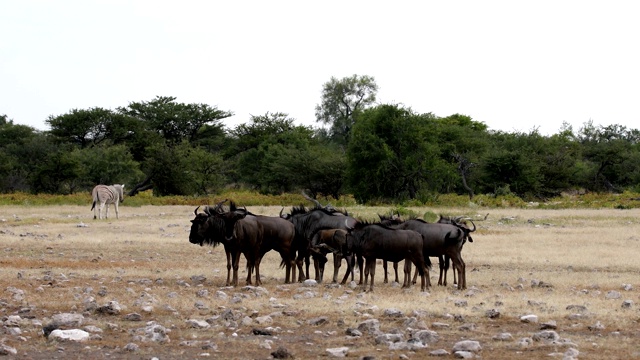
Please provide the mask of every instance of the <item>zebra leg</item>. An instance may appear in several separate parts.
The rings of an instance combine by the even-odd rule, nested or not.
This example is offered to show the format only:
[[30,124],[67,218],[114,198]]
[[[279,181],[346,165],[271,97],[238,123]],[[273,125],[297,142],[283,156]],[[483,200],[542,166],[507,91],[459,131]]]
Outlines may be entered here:
[[119,213],[118,202],[117,200],[114,204],[116,216],[116,220],[117,219],[119,218]]

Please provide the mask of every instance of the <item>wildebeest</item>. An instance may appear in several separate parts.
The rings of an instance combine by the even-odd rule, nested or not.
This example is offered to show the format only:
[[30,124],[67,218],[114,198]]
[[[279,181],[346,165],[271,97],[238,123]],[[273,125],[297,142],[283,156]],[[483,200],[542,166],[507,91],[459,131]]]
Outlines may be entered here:
[[423,253],[423,240],[419,233],[411,230],[401,230],[390,228],[379,223],[370,223],[358,221],[353,227],[347,226],[346,246],[341,250],[343,254],[355,253],[359,254],[365,259],[364,284],[365,290],[367,285],[369,275],[371,275],[369,290],[373,291],[375,272],[376,259],[380,259],[395,262],[405,260],[403,287],[409,287],[411,283],[411,264],[415,265],[418,273],[421,277],[421,290],[425,292],[428,285],[428,270]]
[[[251,276],[255,270],[256,286],[261,285],[259,267],[261,259],[260,250],[262,245],[263,233],[263,226],[256,220],[255,216],[246,216],[250,215],[246,210],[237,208],[234,202],[230,202],[230,206],[229,211],[223,212],[214,212],[214,216],[220,219],[224,222],[224,234],[225,241],[236,245],[245,257],[247,262],[247,277],[246,281],[247,285],[252,285]],[[237,285],[237,273],[234,266],[234,285]]]
[[[215,246],[222,244],[224,247],[227,263],[227,271],[226,286],[233,285],[238,286],[238,276],[239,262],[241,251],[238,243],[226,241],[225,236],[225,224],[223,220],[214,215],[218,212],[223,212],[222,205],[226,200],[225,200],[212,207],[204,207],[204,213],[198,213],[199,206],[194,210],[195,218],[191,221],[192,225],[189,237],[189,242],[203,246],[204,244]],[[231,278],[231,270],[233,267],[233,281]]]
[[468,229],[467,227],[456,224],[428,223],[423,220],[417,219],[410,219],[392,227],[398,229],[413,230],[421,234],[423,238],[423,251],[426,256],[434,257],[447,256],[452,260],[453,264],[454,270],[458,272],[458,289],[466,289],[466,273],[465,264],[461,255],[462,246],[470,237],[470,233],[476,230],[475,223],[473,229]]
[[[113,204],[115,209],[116,217],[117,219],[119,216],[119,209],[118,207],[119,203],[124,201],[124,195],[123,191],[126,184],[115,184],[110,186],[104,185],[98,185],[93,188],[92,193],[92,198],[93,200],[91,210],[94,210],[94,219],[98,218],[102,220],[102,211],[106,204],[105,218],[108,218],[109,205]],[[96,207],[97,203],[100,206]]]
[[[294,241],[297,253],[296,264],[300,272],[298,281],[303,281],[309,277],[309,258],[312,254],[311,249],[313,247],[312,240],[317,231],[329,229],[345,229],[346,224],[351,226],[355,224],[356,220],[347,214],[334,209],[329,209],[317,206],[309,210],[302,206],[294,206],[289,214],[284,214],[282,209],[279,216],[292,222],[295,228],[296,240]],[[306,272],[303,272],[302,265],[304,261],[306,265]],[[319,271],[316,275],[317,280],[319,280]]]
[[295,280],[296,275],[295,256],[296,254],[294,245],[295,233],[294,225],[290,222],[279,217],[256,215],[250,214],[256,218],[257,222],[261,224],[263,229],[263,237],[261,242],[260,259],[269,251],[273,250],[279,253],[281,257],[281,267],[285,267],[286,271],[285,279],[285,283],[289,283]]

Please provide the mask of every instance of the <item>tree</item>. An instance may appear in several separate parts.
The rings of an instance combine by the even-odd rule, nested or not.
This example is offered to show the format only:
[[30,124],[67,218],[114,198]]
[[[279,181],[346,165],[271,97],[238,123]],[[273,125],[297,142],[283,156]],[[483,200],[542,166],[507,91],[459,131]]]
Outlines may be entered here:
[[585,164],[589,170],[587,176],[591,180],[585,185],[592,190],[621,191],[622,188],[633,185],[630,181],[630,170],[635,169],[640,166],[637,162],[638,145],[640,141],[640,133],[636,130],[629,130],[624,126],[615,124],[606,126],[595,126],[591,120],[581,128],[577,137],[582,146]]
[[347,152],[347,182],[357,201],[365,202],[375,199],[394,200],[415,199],[421,192],[438,191],[444,183],[440,175],[447,165],[441,158],[437,142],[428,140],[430,136],[429,127],[436,118],[431,114],[416,115],[411,110],[395,105],[381,105],[363,111],[353,129]]
[[109,110],[97,107],[89,109],[72,109],[69,113],[57,116],[50,116],[45,122],[51,127],[50,134],[62,142],[74,144],[82,148],[99,144],[107,138],[106,129],[109,118],[114,114]]
[[333,77],[328,82],[323,85],[321,99],[321,103],[316,106],[315,110],[317,122],[329,125],[332,138],[341,145],[346,146],[349,139],[349,135],[354,124],[357,113],[367,108],[375,103],[378,88],[373,77],[369,76],[360,76],[354,75],[340,79]]
[[117,108],[119,112],[135,118],[143,122],[147,130],[155,131],[163,137],[167,142],[168,146],[178,145],[184,140],[191,142],[197,139],[198,131],[205,125],[222,127],[221,120],[233,115],[233,113],[221,110],[206,104],[191,104],[177,103],[175,97],[162,97],[158,96],[154,99],[147,102],[132,102],[126,107]]

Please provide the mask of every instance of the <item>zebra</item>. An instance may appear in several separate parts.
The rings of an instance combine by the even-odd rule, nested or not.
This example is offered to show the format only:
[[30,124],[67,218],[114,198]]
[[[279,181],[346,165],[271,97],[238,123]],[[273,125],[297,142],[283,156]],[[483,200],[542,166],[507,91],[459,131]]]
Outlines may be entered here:
[[[108,217],[109,205],[114,204],[117,219],[119,214],[118,207],[119,202],[124,202],[124,197],[123,192],[125,185],[115,184],[110,186],[104,185],[98,185],[94,187],[92,193],[93,201],[91,210],[94,210],[94,220],[98,217],[102,220],[102,209],[106,206],[105,220]],[[97,203],[99,203],[99,207],[95,207]]]

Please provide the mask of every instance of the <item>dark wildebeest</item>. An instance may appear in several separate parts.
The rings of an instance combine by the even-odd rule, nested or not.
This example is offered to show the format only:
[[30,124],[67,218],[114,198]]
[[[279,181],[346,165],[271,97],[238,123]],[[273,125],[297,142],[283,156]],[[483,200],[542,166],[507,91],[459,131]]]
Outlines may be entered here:
[[[247,227],[246,222],[250,223],[257,222],[257,229],[255,243],[258,246],[257,251],[252,253],[253,263],[253,267],[256,271],[256,285],[262,284],[259,272],[259,266],[263,257],[268,251],[275,250],[280,254],[282,260],[280,266],[286,268],[285,283],[289,283],[295,279],[295,250],[294,246],[295,230],[292,223],[279,217],[266,216],[253,214],[244,209],[237,208],[234,202],[230,202],[230,211],[217,215],[225,221],[226,235],[227,240],[239,242],[241,243],[247,239],[253,239],[253,230]],[[244,225],[245,229],[241,235],[237,231],[238,224]],[[231,233],[227,230],[232,227],[237,230],[235,233]],[[248,269],[252,270],[251,265]],[[238,237],[242,235],[245,237]]]
[[[224,233],[225,241],[238,248],[240,252],[244,255],[247,261],[247,277],[246,281],[247,285],[252,285],[251,276],[255,269],[256,282],[256,286],[261,285],[259,268],[261,257],[260,252],[262,244],[263,234],[263,226],[256,220],[255,216],[248,216],[246,209],[238,209],[234,202],[230,202],[230,206],[229,211],[223,212],[214,212],[213,215],[224,222]],[[237,268],[237,262],[239,262],[239,252],[235,255],[238,259],[235,263],[233,283],[236,287],[238,283]]]
[[223,211],[222,204],[225,200],[212,207],[208,206],[204,208],[204,213],[198,213],[199,206],[194,210],[195,218],[191,221],[192,225],[189,237],[189,242],[203,246],[204,244],[215,246],[223,244],[226,256],[227,264],[227,273],[226,286],[231,285],[231,269],[234,268],[234,285],[237,285],[237,271],[239,267],[239,258],[240,250],[238,244],[234,242],[229,242],[225,241],[225,225],[223,221],[215,216],[214,213]]
[[[438,285],[445,286],[447,285],[447,273],[450,266],[450,258],[447,254],[442,254],[437,256],[439,260],[439,276]],[[469,229],[464,222],[466,220],[471,220],[460,217],[450,217],[441,215],[436,223],[455,225],[462,228],[469,233],[475,231]],[[382,224],[395,228],[404,221],[399,214],[397,216],[392,214],[393,215],[378,215]],[[395,281],[398,282],[397,262],[393,264],[395,275]],[[383,264],[385,275],[385,284],[387,281],[387,264],[386,260]],[[419,222],[428,224],[426,221],[414,218],[409,220],[418,220]],[[454,284],[456,284],[456,270],[453,274],[454,278]],[[471,243],[473,240],[469,234],[468,238]],[[461,246],[461,250],[467,238],[465,238]],[[413,283],[417,282],[414,275]],[[437,257],[433,255],[427,255],[430,256]]]
[[[310,255],[319,256],[323,255],[312,245],[312,240],[315,234],[320,230],[335,229],[346,229],[347,225],[351,226],[355,224],[356,220],[346,214],[336,210],[317,206],[312,209],[308,210],[303,205],[293,207],[289,214],[283,214],[283,208],[280,212],[280,217],[292,222],[295,228],[295,246],[297,253],[296,264],[300,273],[297,281],[303,281],[309,278],[309,259]],[[319,280],[319,269],[317,269],[316,280]],[[303,272],[303,261],[306,265],[306,272]]]
[[[470,219],[466,219],[461,216],[457,217],[453,217],[440,215],[440,216],[437,222],[439,223],[450,224],[463,227],[470,232],[473,232],[466,226],[466,220],[472,221]],[[439,285],[447,286],[447,273],[450,266],[450,257],[446,255],[441,258]],[[453,273],[453,283],[457,285],[456,274],[456,270]],[[468,238],[468,242],[473,242],[473,240],[469,234]],[[465,241],[463,241],[463,246]]]
[[295,255],[294,238],[295,240],[295,229],[293,224],[285,219],[278,217],[258,215],[251,214],[248,216],[254,216],[258,222],[263,226],[263,236],[260,251],[260,259],[269,251],[274,250],[280,254],[282,260],[280,266],[286,268],[285,283],[289,283],[295,281],[296,276]]
[[458,272],[458,289],[466,289],[466,273],[465,264],[461,256],[462,245],[470,238],[470,233],[476,230],[475,223],[473,229],[469,229],[465,226],[457,224],[433,223],[428,223],[423,220],[417,219],[410,219],[392,227],[398,229],[412,230],[421,234],[423,238],[423,251],[426,256],[435,257],[446,256],[452,259],[454,270]]
[[415,264],[418,273],[421,277],[421,291],[426,291],[428,275],[428,270],[423,253],[423,240],[419,233],[409,230],[401,230],[393,229],[379,223],[357,222],[354,227],[348,227],[346,247],[342,249],[343,254],[358,253],[365,259],[364,286],[366,290],[369,273],[372,277],[368,290],[373,291],[376,261],[380,259],[395,262],[405,260],[403,287],[409,287],[411,283],[411,264]]

